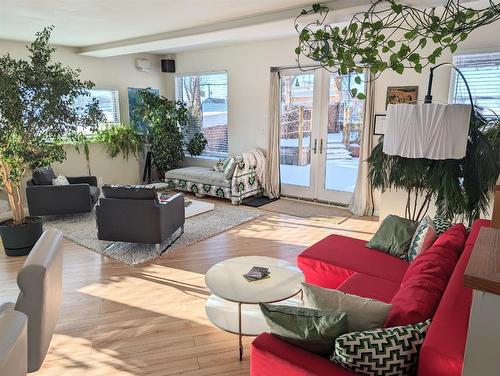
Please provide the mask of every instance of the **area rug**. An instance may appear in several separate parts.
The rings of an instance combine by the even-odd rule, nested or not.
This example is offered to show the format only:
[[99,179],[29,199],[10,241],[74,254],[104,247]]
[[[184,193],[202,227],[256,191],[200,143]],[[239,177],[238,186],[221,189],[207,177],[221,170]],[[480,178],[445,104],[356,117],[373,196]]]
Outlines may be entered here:
[[[65,237],[91,250],[129,265],[135,265],[149,262],[159,257],[164,253],[170,252],[178,248],[185,247],[228,230],[234,227],[261,216],[257,211],[253,211],[230,205],[216,204],[214,210],[209,212],[186,219],[185,226],[185,231],[181,236],[179,231],[169,239],[158,249],[153,245],[130,243],[120,243],[104,242],[101,251],[97,234],[95,218],[95,210],[90,213],[61,216],[50,216],[44,217],[44,228],[56,228],[62,231]],[[169,245],[176,237],[180,237],[176,241]]]
[[282,198],[278,200],[263,206],[260,209],[267,211],[275,212],[289,215],[304,218],[320,220],[326,219],[331,223],[340,224],[354,215],[346,209],[332,206],[312,203],[296,200]]

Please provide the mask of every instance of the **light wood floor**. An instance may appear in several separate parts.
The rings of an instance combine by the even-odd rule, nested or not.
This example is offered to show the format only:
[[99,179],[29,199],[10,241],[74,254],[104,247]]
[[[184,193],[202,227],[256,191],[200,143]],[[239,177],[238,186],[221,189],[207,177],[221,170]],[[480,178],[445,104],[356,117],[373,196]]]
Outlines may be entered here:
[[[150,264],[138,267],[132,267],[99,255],[70,241],[65,241],[63,296],[59,322],[43,367],[36,375],[86,375],[186,375],[249,375],[249,345],[254,337],[244,337],[245,349],[243,362],[238,361],[236,336],[215,328],[205,317],[204,304],[209,293],[204,282],[204,274],[210,266],[226,258],[244,255],[264,255],[281,258],[293,262],[302,250],[331,233],[336,233],[366,239],[377,229],[377,218],[351,218],[339,225],[330,224],[326,218],[311,220],[262,211],[262,216],[227,232],[164,256]],[[0,303],[15,300],[18,294],[16,276],[25,258],[8,258],[2,253],[0,257]]]

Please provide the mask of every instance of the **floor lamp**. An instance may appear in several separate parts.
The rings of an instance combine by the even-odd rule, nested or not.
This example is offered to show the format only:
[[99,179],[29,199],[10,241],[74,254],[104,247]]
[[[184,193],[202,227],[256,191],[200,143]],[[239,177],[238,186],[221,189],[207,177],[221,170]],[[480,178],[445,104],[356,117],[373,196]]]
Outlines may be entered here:
[[[442,63],[431,68],[430,73],[427,94],[423,104],[390,104],[387,109],[386,122],[383,150],[384,154],[416,159],[421,158],[439,160],[465,158],[470,121],[472,115],[473,101],[469,86],[462,72],[451,63]],[[464,81],[469,95],[470,104],[440,104],[432,103],[432,85],[435,70],[446,65],[453,67]]]

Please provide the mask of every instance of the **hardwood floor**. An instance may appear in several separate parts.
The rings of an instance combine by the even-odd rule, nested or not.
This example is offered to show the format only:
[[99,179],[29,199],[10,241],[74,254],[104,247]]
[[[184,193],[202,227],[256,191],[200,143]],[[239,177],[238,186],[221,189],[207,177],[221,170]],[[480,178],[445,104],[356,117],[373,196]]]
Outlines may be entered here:
[[[326,218],[316,220],[300,218],[262,211],[262,216],[226,232],[188,247],[176,250],[144,266],[132,267],[99,255],[70,241],[65,240],[63,296],[59,322],[43,367],[35,375],[110,375],[249,375],[249,346],[254,337],[244,337],[245,350],[243,362],[238,361],[237,336],[222,331],[214,327],[205,317],[204,304],[209,293],[204,282],[204,274],[210,266],[226,258],[244,255],[264,255],[281,258],[292,262],[303,249],[331,233],[343,234],[367,240],[379,225],[376,218],[351,217],[340,225],[332,225]],[[8,258],[3,253],[0,257],[0,304],[17,298],[16,276],[25,258]]]

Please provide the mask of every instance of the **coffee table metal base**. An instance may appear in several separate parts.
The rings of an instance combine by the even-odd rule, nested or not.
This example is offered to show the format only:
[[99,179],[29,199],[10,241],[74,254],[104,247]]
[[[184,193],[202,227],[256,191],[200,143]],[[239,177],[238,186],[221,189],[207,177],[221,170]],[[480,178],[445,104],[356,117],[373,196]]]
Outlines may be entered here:
[[[207,300],[205,308],[208,319],[217,327],[225,331],[238,335],[238,341],[240,360],[243,358],[243,349],[242,336],[256,336],[269,330],[258,304],[240,303],[228,301],[213,294]],[[301,298],[301,292],[296,296],[278,303],[279,304],[298,306],[304,305]]]

